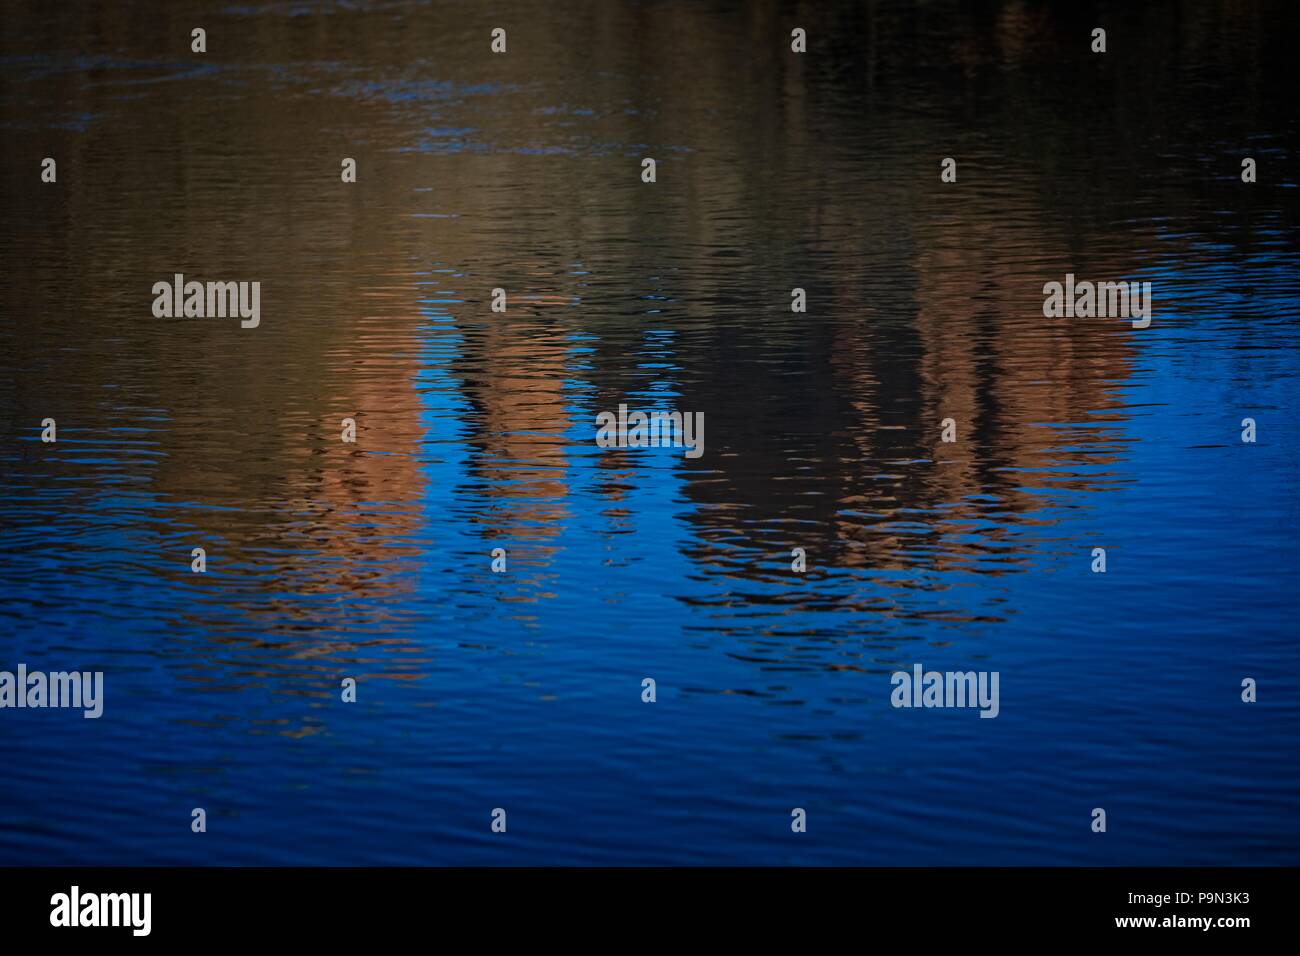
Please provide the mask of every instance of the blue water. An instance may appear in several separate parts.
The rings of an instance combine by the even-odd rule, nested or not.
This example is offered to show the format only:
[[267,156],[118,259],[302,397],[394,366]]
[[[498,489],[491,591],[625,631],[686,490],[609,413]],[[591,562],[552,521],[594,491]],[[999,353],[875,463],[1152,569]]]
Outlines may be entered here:
[[[879,2],[818,12],[774,6],[563,4],[548,8],[299,3],[143,18],[128,8],[97,27],[35,8],[14,15],[0,47],[5,211],[0,237],[0,670],[103,670],[104,716],[86,721],[76,710],[0,710],[0,864],[950,864],[1227,865],[1300,863],[1300,672],[1295,628],[1300,247],[1286,4],[1041,5]],[[179,271],[198,279],[260,279],[263,324],[152,318],[150,285]],[[1042,285],[1065,277],[1152,282],[1154,321],[1042,317]],[[706,450],[598,448],[594,417],[618,406],[704,412]],[[913,667],[999,673],[1000,711],[892,708],[890,674]],[[510,24],[510,53],[494,60],[485,39],[495,16]],[[200,70],[183,39],[201,16],[211,40]],[[1085,40],[1094,21],[1110,24],[1111,52],[1092,60]],[[795,62],[784,38],[802,22],[812,48]],[[58,185],[38,182],[43,155],[59,156]],[[958,183],[939,182],[939,159],[958,157]],[[341,156],[358,158],[358,183],[339,182]],[[1258,159],[1258,182],[1239,182],[1241,155]],[[640,182],[642,156],[660,158],[657,183]],[[808,313],[789,311],[793,287],[808,290]],[[505,314],[490,311],[492,288],[509,290]],[[357,419],[357,443],[339,440],[343,417]],[[58,420],[58,442],[41,442],[43,418]],[[207,549],[207,573],[189,570],[195,546]],[[339,699],[344,677],[358,680],[356,703]]]

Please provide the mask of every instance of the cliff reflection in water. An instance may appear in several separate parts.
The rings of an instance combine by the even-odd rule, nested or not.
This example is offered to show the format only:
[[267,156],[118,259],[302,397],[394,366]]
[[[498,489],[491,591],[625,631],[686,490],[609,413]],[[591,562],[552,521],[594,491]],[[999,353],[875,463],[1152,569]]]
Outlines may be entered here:
[[[20,1],[0,38],[4,278],[0,280],[0,476],[0,664],[103,667],[109,702],[93,742],[52,721],[0,735],[0,757],[18,776],[0,811],[0,862],[380,863],[1295,863],[1298,710],[1286,702],[1259,719],[1234,698],[1238,669],[1276,675],[1278,699],[1294,700],[1294,643],[1284,586],[1295,569],[1294,518],[1297,244],[1292,6],[1281,2],[724,4],[342,5],[311,0],[213,9],[183,0],[145,17],[102,3],[69,10]],[[890,709],[888,673],[914,664],[1001,672],[1001,714],[974,722]],[[262,282],[262,324],[151,318],[151,284],[172,276]],[[1042,286],[1064,276],[1153,282],[1156,317],[1145,331],[1118,319],[1044,319]],[[704,413],[706,450],[597,448],[595,418],[619,407]],[[1122,806],[1126,826],[1088,843],[1062,823],[1103,798]],[[164,820],[196,804],[230,815],[198,848]],[[509,855],[477,838],[482,805],[512,807]],[[816,821],[797,845],[771,836],[796,804]],[[1096,58],[1085,40],[1101,17],[1120,44]],[[201,20],[211,44],[200,59],[182,41]],[[497,17],[509,27],[508,55],[487,52]],[[34,173],[43,155],[58,156],[57,186]],[[794,25],[808,29],[809,54],[788,52]],[[1261,421],[1258,446],[1238,440],[1246,416]],[[1246,151],[1259,161],[1259,183],[1239,181]],[[1111,554],[1107,575],[1089,573],[1093,547]],[[342,678],[358,679],[357,704],[339,701]],[[958,182],[939,182],[942,158],[957,159]],[[38,440],[44,418],[58,420],[58,444]],[[653,709],[638,697],[646,676],[660,687]],[[639,179],[644,156],[658,159],[656,183]],[[357,160],[357,183],[339,180],[344,157]]]

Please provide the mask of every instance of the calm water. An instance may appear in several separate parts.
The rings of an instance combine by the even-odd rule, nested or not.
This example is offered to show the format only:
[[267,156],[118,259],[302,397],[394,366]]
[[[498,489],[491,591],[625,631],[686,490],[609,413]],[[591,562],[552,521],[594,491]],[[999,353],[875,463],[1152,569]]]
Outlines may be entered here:
[[[253,6],[20,3],[6,12],[0,51],[0,481],[0,669],[104,670],[105,712],[0,710],[0,863],[409,864],[457,863],[1300,864],[1300,661],[1296,640],[1300,255],[1294,5],[1278,3],[869,3],[826,10],[766,3],[353,4],[292,0]],[[152,317],[152,284],[175,274],[262,282],[261,325]],[[928,669],[999,671],[1002,713],[891,708],[889,674],[918,662]],[[705,412],[705,452],[597,449],[594,416],[618,406]],[[1154,322],[1042,317],[1042,284],[1065,276],[1152,282]],[[489,54],[489,30],[508,28],[508,55]],[[791,27],[808,29],[810,53],[789,53]],[[1108,27],[1109,53],[1088,52],[1094,25]],[[958,184],[939,183],[942,157],[958,158]],[[491,808],[508,809],[508,835],[489,832]],[[58,158],[58,184],[38,180],[43,156]],[[206,56],[188,51],[194,25],[208,30]],[[641,157],[658,158],[658,182],[640,182]],[[356,704],[338,700],[344,676],[360,680]],[[1240,182],[1241,157],[1257,159],[1259,182]],[[358,160],[358,183],[340,183],[342,157]],[[792,807],[808,810],[808,833],[790,833]],[[208,573],[189,572],[194,546],[208,549]],[[791,288],[807,289],[808,314],[790,312]],[[190,832],[191,808],[207,808],[208,833]],[[1090,832],[1092,807],[1107,809],[1108,833]],[[338,440],[344,416],[358,421],[356,445]],[[958,422],[958,443],[938,442],[944,417]],[[790,572],[792,548],[807,549],[808,573]],[[1258,680],[1259,702],[1240,701],[1242,678]],[[507,314],[489,310],[496,286],[509,290]],[[508,573],[491,573],[494,547],[508,549]],[[657,680],[658,702],[641,703],[641,678]],[[1257,420],[1258,443],[1241,442],[1242,418]],[[40,442],[45,417],[57,419],[58,443]]]

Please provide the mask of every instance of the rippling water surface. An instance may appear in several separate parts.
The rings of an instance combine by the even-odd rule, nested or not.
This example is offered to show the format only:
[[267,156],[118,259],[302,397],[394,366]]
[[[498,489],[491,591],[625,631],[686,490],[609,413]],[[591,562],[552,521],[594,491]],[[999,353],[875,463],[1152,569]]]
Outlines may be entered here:
[[[0,481],[0,669],[103,670],[104,717],[53,710],[0,711],[0,863],[446,863],[1215,864],[1300,862],[1300,686],[1295,624],[1299,271],[1295,8],[1284,2],[724,4],[357,4],[299,1],[256,5],[16,4],[0,39]],[[1000,672],[1001,714],[891,708],[889,674],[913,666]],[[261,323],[152,317],[152,284],[174,275],[262,282]],[[598,449],[594,418],[619,406],[705,412],[705,452]],[[1154,321],[1043,318],[1042,285],[1065,277],[1152,282]],[[508,55],[490,55],[488,33],[507,27]],[[41,157],[58,158],[58,184],[39,182]],[[508,835],[488,831],[491,808],[508,809]],[[1090,54],[1088,35],[1106,25],[1110,52]],[[789,53],[792,27],[808,29],[809,53]],[[207,29],[207,55],[189,52],[191,27]],[[658,158],[658,182],[640,182],[641,157]],[[191,808],[207,808],[208,833],[190,833]],[[790,833],[791,808],[808,810],[808,833]],[[1257,159],[1259,182],[1240,182],[1241,157]],[[340,183],[341,158],[357,159],[358,183]],[[938,181],[945,156],[958,159],[958,183]],[[338,700],[345,676],[360,681],[356,704]],[[357,444],[339,441],[341,418],[356,418]],[[1107,574],[1091,574],[1092,548],[1107,548]],[[1240,701],[1242,678],[1258,680],[1258,704]],[[207,549],[208,573],[190,573],[193,547]],[[1090,832],[1092,808],[1108,810],[1108,833]],[[808,573],[791,573],[791,549],[806,549]],[[793,287],[807,289],[807,314],[790,311]],[[490,311],[492,288],[508,290],[507,313]],[[958,442],[938,441],[943,418],[955,419]],[[657,702],[641,703],[642,678],[657,680]],[[58,443],[41,443],[44,418],[57,420]]]

